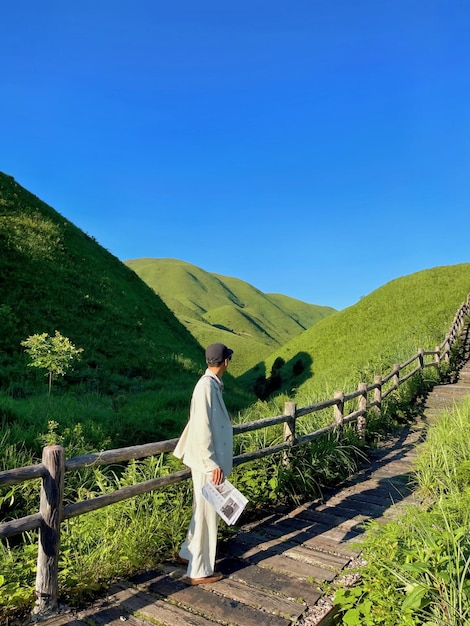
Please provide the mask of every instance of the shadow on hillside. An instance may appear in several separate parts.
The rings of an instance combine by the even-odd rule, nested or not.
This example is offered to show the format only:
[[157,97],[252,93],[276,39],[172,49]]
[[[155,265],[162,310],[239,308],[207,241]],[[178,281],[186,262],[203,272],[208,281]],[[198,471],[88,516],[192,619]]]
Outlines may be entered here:
[[224,325],[220,324],[212,324],[212,327],[232,334],[235,334],[232,329],[231,329]]
[[291,393],[293,389],[298,387],[313,376],[313,372],[312,368],[313,362],[311,355],[305,352],[299,352],[287,362],[280,357],[276,357],[268,376],[265,362],[260,362],[250,370],[238,378],[237,382],[248,391],[254,392],[257,397],[263,401],[276,394]]

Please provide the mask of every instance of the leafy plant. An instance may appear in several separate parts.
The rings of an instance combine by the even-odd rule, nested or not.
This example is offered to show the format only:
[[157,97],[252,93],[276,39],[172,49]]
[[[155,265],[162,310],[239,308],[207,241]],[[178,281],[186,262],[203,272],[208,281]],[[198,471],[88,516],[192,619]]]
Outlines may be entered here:
[[50,336],[46,333],[30,335],[26,340],[21,342],[29,356],[31,360],[29,366],[47,370],[49,395],[51,393],[52,381],[54,377],[60,376],[64,376],[68,370],[72,367],[73,361],[77,359],[83,349],[75,347],[69,338],[63,336],[56,330],[54,336]]
[[12,547],[6,542],[0,542],[0,561],[2,565],[0,577],[0,622],[10,614],[13,608],[17,612],[30,611],[34,600],[34,588],[37,553],[37,534],[28,532],[25,536],[21,547]]

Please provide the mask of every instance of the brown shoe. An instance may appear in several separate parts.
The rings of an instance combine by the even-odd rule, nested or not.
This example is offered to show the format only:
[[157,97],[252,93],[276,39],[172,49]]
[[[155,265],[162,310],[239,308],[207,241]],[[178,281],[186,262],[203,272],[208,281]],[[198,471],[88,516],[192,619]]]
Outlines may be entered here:
[[186,577],[185,579],[188,584],[193,585],[207,584],[214,583],[219,581],[223,578],[223,574],[216,572],[215,571],[212,575],[204,577],[198,578],[194,578]]
[[178,555],[177,555],[174,560],[178,563],[182,565],[188,565],[189,561],[189,560],[183,558]]

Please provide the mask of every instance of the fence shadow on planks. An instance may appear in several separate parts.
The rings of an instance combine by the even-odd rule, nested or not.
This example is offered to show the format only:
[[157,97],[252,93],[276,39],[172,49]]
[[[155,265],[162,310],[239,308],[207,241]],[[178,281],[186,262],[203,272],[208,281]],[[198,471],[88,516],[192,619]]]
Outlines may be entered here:
[[[66,473],[87,467],[117,463],[174,451],[178,438],[164,441],[88,454],[70,459],[65,459],[64,449],[57,445],[44,447],[41,463],[31,466],[13,469],[0,472],[0,486],[17,484],[34,479],[41,479],[40,509],[37,513],[0,524],[0,539],[39,528],[36,586],[36,602],[32,614],[38,617],[51,616],[58,608],[58,569],[61,525],[63,521],[190,478],[190,470],[185,469],[165,476],[141,482],[92,499],[64,505],[63,498]],[[421,349],[402,364],[395,364],[389,373],[375,377],[372,383],[361,382],[356,390],[348,393],[336,392],[333,398],[299,409],[294,402],[286,402],[284,414],[241,424],[234,425],[234,435],[257,430],[280,424],[284,424],[284,437],[281,443],[238,455],[234,459],[234,465],[239,465],[300,446],[333,432],[340,431],[345,424],[354,423],[360,437],[365,435],[367,413],[372,410],[381,413],[382,402],[408,380],[426,368],[431,367],[439,368],[442,363],[449,363],[452,350],[459,338],[470,310],[470,293],[466,302],[461,305],[443,342],[433,350]],[[313,432],[298,437],[296,433],[296,423],[302,416],[332,408],[332,420],[330,424]],[[345,406],[352,406],[353,410],[347,414]]]

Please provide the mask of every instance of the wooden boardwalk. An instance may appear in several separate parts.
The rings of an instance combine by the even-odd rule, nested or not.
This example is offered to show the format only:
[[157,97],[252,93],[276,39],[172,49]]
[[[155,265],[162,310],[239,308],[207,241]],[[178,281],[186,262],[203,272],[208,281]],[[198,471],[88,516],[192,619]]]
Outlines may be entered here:
[[417,449],[425,435],[426,425],[442,411],[470,394],[470,343],[467,339],[463,356],[463,365],[456,381],[450,384],[436,386],[426,399],[422,412],[413,425],[403,429],[399,435],[374,452],[369,466],[322,498],[303,505],[290,512],[279,511],[260,521],[242,527],[238,533],[220,545],[217,569],[225,574],[225,578],[215,584],[190,587],[183,582],[184,569],[173,563],[165,563],[162,571],[150,572],[113,586],[104,598],[85,610],[74,613],[62,613],[41,623],[50,626],[116,626],[125,623],[131,626],[212,626],[219,624],[234,626],[288,626],[294,624],[309,626],[327,623],[332,610],[320,587],[322,582],[340,581],[344,569],[357,561],[359,554],[351,545],[360,541],[363,522],[372,518],[386,520],[396,515],[404,505],[415,500],[408,480]]

